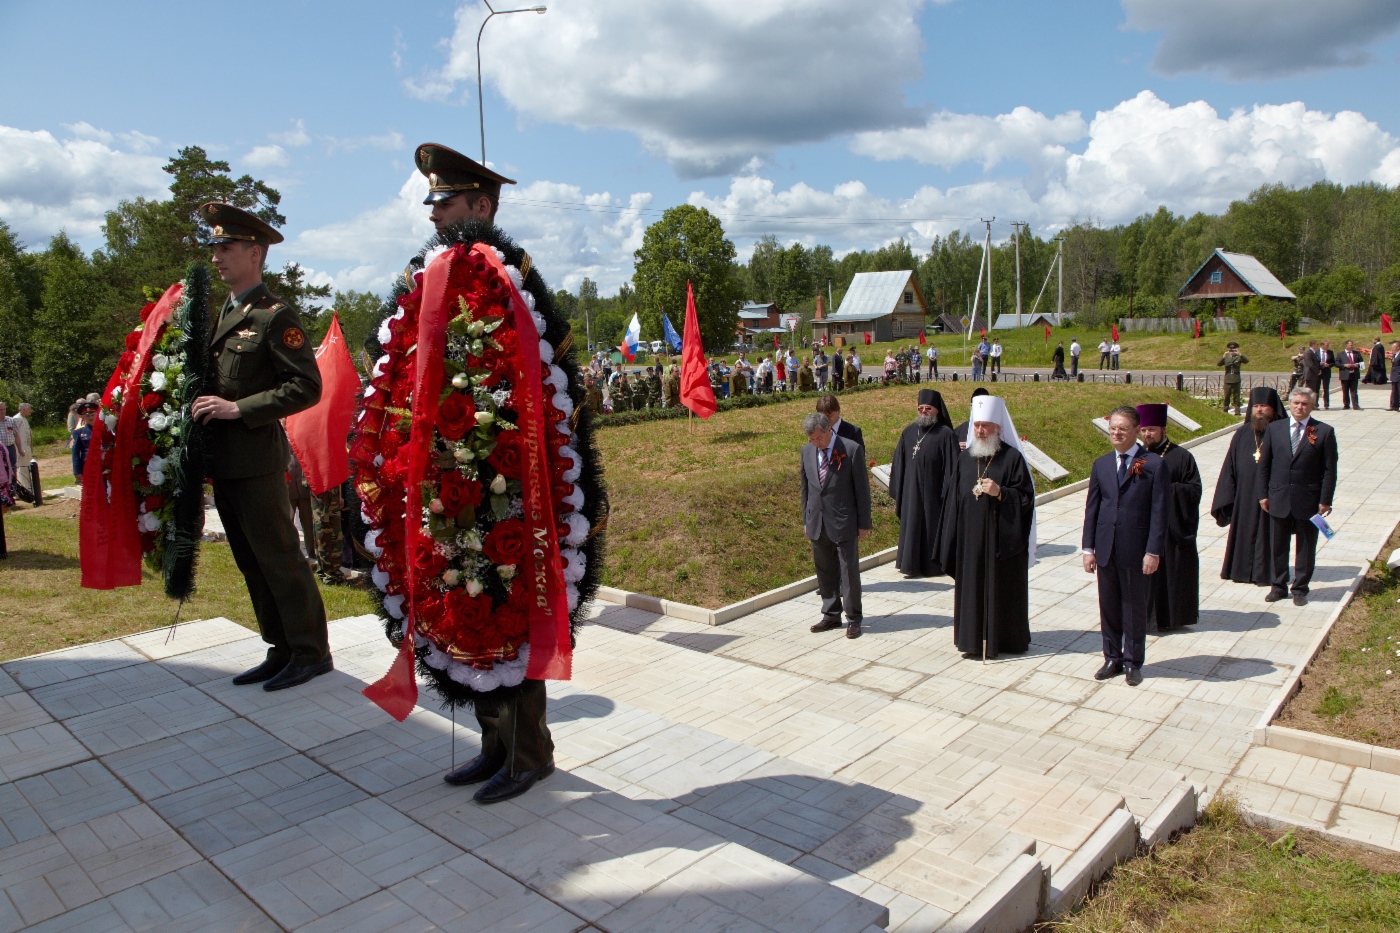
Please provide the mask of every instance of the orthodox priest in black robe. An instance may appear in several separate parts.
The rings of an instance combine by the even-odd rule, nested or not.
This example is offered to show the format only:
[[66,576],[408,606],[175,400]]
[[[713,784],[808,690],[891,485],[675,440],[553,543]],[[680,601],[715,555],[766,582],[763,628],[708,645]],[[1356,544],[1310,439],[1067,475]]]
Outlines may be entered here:
[[1387,358],[1384,345],[1379,337],[1376,338],[1371,351],[1366,373],[1362,380],[1365,384],[1388,385],[1389,379],[1387,375],[1386,362]]
[[1165,461],[1171,475],[1171,494],[1169,504],[1167,533],[1158,573],[1149,576],[1148,623],[1163,631],[1197,623],[1199,604],[1199,558],[1197,543],[1202,484],[1197,464],[1192,453],[1166,438],[1167,404],[1146,404],[1137,406],[1140,419],[1139,439],[1149,452],[1157,454]]
[[938,554],[947,475],[960,451],[940,393],[929,388],[918,391],[918,418],[902,432],[896,447],[891,466],[889,489],[900,524],[896,568],[908,577],[940,576],[945,573]]
[[1221,578],[1239,583],[1252,583],[1259,586],[1272,586],[1273,578],[1269,516],[1259,507],[1259,500],[1264,497],[1255,487],[1258,461],[1265,430],[1270,423],[1285,416],[1283,404],[1274,388],[1259,386],[1252,389],[1249,399],[1249,418],[1236,431],[1222,466],[1211,506],[1211,514],[1219,527],[1229,526]]
[[[966,421],[958,425],[954,430],[960,449],[965,449],[967,444],[970,424],[970,421]],[[979,387],[973,391],[971,398],[974,403],[976,399],[980,397],[989,396],[989,391],[985,388]]]
[[957,458],[946,497],[941,552],[943,566],[955,579],[954,616],[954,642],[966,658],[994,658],[1003,653],[1022,653],[1029,649],[1028,571],[1035,558],[1035,491],[1030,469],[1020,451],[1019,438],[1001,399],[988,396],[973,401],[969,445]]

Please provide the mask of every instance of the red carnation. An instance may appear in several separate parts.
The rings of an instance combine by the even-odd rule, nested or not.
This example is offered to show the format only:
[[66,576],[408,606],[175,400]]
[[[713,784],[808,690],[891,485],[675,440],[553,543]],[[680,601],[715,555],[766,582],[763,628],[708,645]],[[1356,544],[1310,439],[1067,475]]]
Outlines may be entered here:
[[152,312],[156,307],[156,303],[152,302],[145,305],[140,312],[140,320],[144,323],[149,317]]
[[127,350],[135,351],[139,344],[141,334],[137,331],[132,331],[127,334],[125,340],[125,346]]
[[498,434],[494,448],[486,462],[509,479],[521,479],[523,475],[525,452],[523,439],[519,430],[507,430]]
[[147,412],[152,411],[161,406],[163,399],[158,393],[151,393],[146,393],[142,398],[140,404],[142,411]]
[[442,401],[439,406],[435,423],[438,431],[445,438],[451,440],[459,440],[475,426],[476,409],[472,398],[460,392],[452,391]]
[[158,494],[153,494],[145,497],[145,505],[147,513],[153,513],[159,510],[165,503],[165,497]]
[[444,513],[447,517],[454,518],[466,507],[475,508],[481,504],[483,496],[483,486],[478,480],[466,478],[459,470],[451,470],[444,473],[438,497],[444,506]]
[[525,555],[528,541],[528,533],[525,525],[520,519],[507,519],[497,523],[488,534],[483,544],[483,554],[496,565],[514,565],[519,563]]

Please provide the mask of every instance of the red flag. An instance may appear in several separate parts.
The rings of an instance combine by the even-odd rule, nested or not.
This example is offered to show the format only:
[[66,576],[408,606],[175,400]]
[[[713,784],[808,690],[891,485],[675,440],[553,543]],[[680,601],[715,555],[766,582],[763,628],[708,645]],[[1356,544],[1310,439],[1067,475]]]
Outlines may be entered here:
[[828,336],[826,333],[822,333],[821,342],[822,347],[828,346]]
[[1194,339],[1200,339],[1201,335],[1201,323],[1199,319],[1194,319]]
[[1280,328],[1281,341],[1286,341],[1286,319],[1281,319]]
[[712,387],[707,374],[697,312],[691,285],[688,281],[686,312],[684,327],[681,370],[681,403],[691,411],[706,420],[715,412],[717,407]]
[[1393,333],[1392,320],[1388,313],[1381,313],[1381,333]]
[[921,328],[919,335],[919,342],[922,346],[927,343],[925,331]]
[[285,419],[288,439],[313,493],[319,495],[341,484],[350,474],[347,440],[356,404],[360,381],[338,320],[338,315],[334,315],[325,337],[315,353],[322,384],[321,398],[315,406]]
[[1119,334],[1118,329],[1115,322],[1111,327],[1112,339],[1115,343],[1119,341]]
[[983,327],[980,330],[981,337],[985,340],[986,333],[986,329],[987,328]]
[[780,348],[780,345],[778,336],[776,333],[772,335],[773,347],[775,350]]
[[1046,346],[1048,347],[1048,342],[1050,337],[1051,329],[1050,325],[1047,322],[1044,327],[1045,339]]
[[868,331],[864,332],[864,343],[869,346],[872,342],[871,334]]

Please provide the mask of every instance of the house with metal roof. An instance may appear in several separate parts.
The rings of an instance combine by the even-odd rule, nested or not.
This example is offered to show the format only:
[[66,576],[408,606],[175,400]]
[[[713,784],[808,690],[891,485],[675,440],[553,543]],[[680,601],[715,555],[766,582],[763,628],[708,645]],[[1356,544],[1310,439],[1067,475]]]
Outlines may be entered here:
[[864,343],[864,333],[869,332],[875,342],[917,338],[927,318],[928,308],[913,270],[859,273],[855,275],[836,312],[813,320],[813,341],[820,342],[824,337],[829,344],[840,346],[850,343]]
[[1259,297],[1277,300],[1297,301],[1296,297],[1272,272],[1252,255],[1230,252],[1217,248],[1179,290],[1178,297],[1180,301],[1205,299],[1217,301],[1217,314],[1223,313],[1223,304],[1226,300]]

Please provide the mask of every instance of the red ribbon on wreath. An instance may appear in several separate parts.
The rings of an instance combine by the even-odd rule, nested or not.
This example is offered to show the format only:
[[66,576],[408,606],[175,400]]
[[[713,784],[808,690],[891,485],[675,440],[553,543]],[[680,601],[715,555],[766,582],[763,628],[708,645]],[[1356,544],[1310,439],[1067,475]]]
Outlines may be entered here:
[[[102,451],[111,436],[104,421],[96,418],[83,475],[80,514],[80,563],[82,587],[102,590],[141,584],[141,546],[137,523],[137,504],[132,485],[131,462],[136,425],[140,418],[140,381],[149,363],[156,340],[172,318],[183,292],[183,284],[177,283],[168,288],[145,319],[132,365],[120,383],[121,400],[112,455],[110,484],[104,475]],[[112,376],[114,382],[120,374],[120,370]]]

